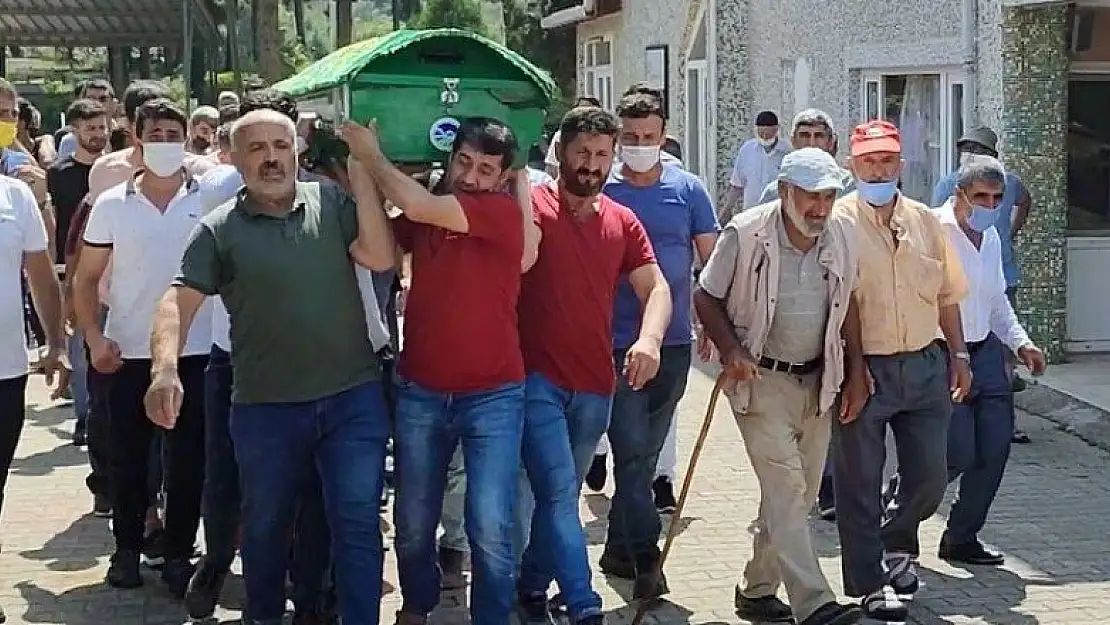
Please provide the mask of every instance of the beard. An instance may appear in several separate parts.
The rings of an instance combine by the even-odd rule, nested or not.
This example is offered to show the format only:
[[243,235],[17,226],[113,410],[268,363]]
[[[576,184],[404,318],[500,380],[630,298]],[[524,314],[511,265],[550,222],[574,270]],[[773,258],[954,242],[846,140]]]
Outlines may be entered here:
[[608,177],[609,172],[600,170],[590,170],[586,168],[580,168],[572,170],[562,165],[560,169],[560,179],[567,192],[578,197],[592,197],[598,195]]
[[816,219],[807,217],[796,209],[792,197],[784,205],[784,211],[790,221],[799,232],[805,237],[811,239],[816,239],[825,231],[827,224],[827,218]]
[[207,138],[199,137],[195,137],[192,141],[192,145],[195,151],[202,153],[207,151],[211,146],[211,142]]

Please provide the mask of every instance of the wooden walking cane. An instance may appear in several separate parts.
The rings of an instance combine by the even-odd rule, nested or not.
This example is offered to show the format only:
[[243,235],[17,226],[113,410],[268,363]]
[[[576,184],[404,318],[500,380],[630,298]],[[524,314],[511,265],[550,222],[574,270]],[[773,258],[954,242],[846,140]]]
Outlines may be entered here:
[[[657,575],[661,576],[663,567],[677,535],[683,509],[689,493],[697,463],[709,433],[718,399],[727,379],[723,371],[718,377],[709,399],[707,410],[702,426],[692,452],[679,497],[668,528],[663,549],[657,567]],[[648,610],[650,601],[643,600],[638,603],[631,625],[640,625]]]

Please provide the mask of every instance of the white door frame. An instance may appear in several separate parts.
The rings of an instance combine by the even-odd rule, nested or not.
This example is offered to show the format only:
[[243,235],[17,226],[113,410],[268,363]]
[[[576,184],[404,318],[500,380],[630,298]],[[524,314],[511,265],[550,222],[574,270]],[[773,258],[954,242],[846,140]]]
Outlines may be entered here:
[[882,105],[884,98],[882,77],[896,75],[935,75],[940,77],[940,92],[941,96],[940,121],[942,132],[941,144],[942,152],[940,177],[956,168],[955,143],[958,139],[955,135],[954,120],[951,114],[953,85],[962,85],[964,92],[962,118],[965,125],[964,132],[968,130],[967,126],[970,122],[969,91],[969,83],[967,73],[962,67],[937,67],[884,68],[880,70],[866,70],[862,71],[859,98],[861,119],[857,122],[867,121],[867,93],[869,84],[877,84],[878,106],[878,115],[881,120],[884,113]]
[[[708,63],[705,59],[688,60],[682,77],[686,101],[685,111],[686,115],[685,144],[684,152],[687,163],[694,162],[698,163],[698,174],[707,188],[712,188],[717,173],[711,168],[710,155],[715,144],[708,141],[707,120],[707,111],[713,107],[707,99],[709,90]],[[691,94],[695,89],[697,91],[699,108],[696,112],[700,127],[694,130],[689,123],[692,117]],[[698,150],[696,154],[690,149],[691,137],[698,136]],[[693,71],[697,73],[697,83],[692,85],[688,75]]]
[[[702,179],[712,199],[716,202],[719,175],[717,171],[717,113],[716,30],[716,10],[717,0],[704,0],[694,20],[695,26],[693,34],[688,43],[683,56],[686,61],[681,78],[685,95],[685,108],[686,120],[689,120],[689,87],[687,73],[691,66],[700,72],[704,88],[700,92],[703,107],[700,117],[702,125],[701,133],[702,161]],[[697,32],[704,20],[706,35],[706,55],[704,59],[691,60],[690,57],[697,39]],[[689,127],[684,134],[688,137],[683,152],[689,155]]]

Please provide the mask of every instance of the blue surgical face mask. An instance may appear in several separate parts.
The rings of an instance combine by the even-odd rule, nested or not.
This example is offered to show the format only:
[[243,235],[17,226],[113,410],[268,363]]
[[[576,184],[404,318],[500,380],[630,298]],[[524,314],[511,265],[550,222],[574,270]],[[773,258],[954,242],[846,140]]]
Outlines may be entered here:
[[897,180],[886,182],[869,182],[862,180],[857,180],[856,184],[859,195],[865,202],[874,206],[883,206],[887,204],[894,198],[897,191]]
[[971,206],[971,212],[966,220],[968,227],[977,232],[982,233],[994,225],[998,217],[999,209],[990,207],[972,204],[968,198],[968,201]]

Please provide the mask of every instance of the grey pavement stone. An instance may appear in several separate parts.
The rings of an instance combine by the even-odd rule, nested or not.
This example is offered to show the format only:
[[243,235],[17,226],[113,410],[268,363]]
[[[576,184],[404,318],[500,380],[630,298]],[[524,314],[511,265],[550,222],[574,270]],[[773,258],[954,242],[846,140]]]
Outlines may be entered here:
[[1031,383],[1026,390],[1015,395],[1015,405],[1020,409],[1053,422],[1062,430],[1104,450],[1110,451],[1110,409],[1095,404],[1058,389],[1049,384]]
[[[1110,546],[1104,527],[1110,512],[1110,455],[1062,431],[1052,422],[1021,414],[1021,425],[1032,432],[1034,444],[1014,447],[1011,463],[983,539],[1007,555],[1006,567],[967,569],[947,565],[934,557],[948,504],[922,527],[924,586],[913,609],[913,622],[923,625],[1072,625],[1110,621]],[[11,624],[120,625],[177,625],[186,621],[183,608],[170,598],[153,572],[145,571],[146,587],[133,591],[114,591],[103,584],[111,541],[106,523],[89,515],[92,500],[84,488],[84,454],[67,442],[72,426],[69,409],[48,403],[40,380],[32,383],[28,421],[9,483],[0,533],[4,544],[0,559],[0,600]],[[667,567],[673,593],[644,620],[647,625],[742,623],[732,612],[733,585],[739,582],[751,547],[748,527],[757,508],[759,493],[731,415],[722,403],[718,409],[682,521],[682,529]],[[596,584],[613,625],[627,625],[633,615],[625,600],[631,584],[595,573],[604,537],[604,516],[609,504],[608,492],[583,496],[582,513],[589,539]],[[713,375],[694,370],[679,414],[680,470],[682,474],[705,410]],[[840,589],[837,535],[831,523],[814,522],[822,565],[835,588]],[[433,625],[461,625],[467,621],[465,593],[448,594],[432,619]],[[382,605],[383,622],[390,623],[400,604],[393,553],[387,554],[387,592]],[[233,579],[217,615],[219,623],[237,623],[242,599],[241,580]]]

